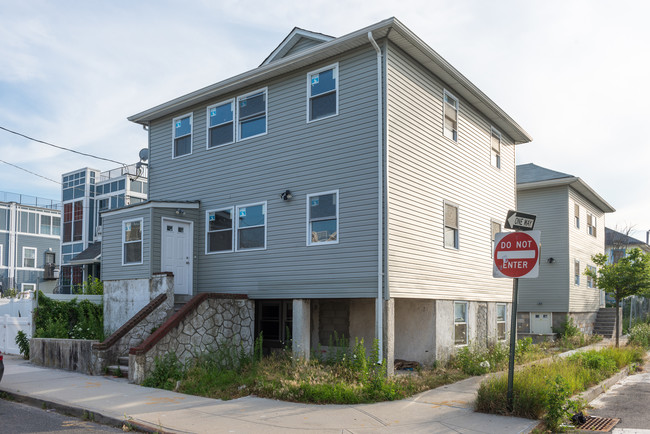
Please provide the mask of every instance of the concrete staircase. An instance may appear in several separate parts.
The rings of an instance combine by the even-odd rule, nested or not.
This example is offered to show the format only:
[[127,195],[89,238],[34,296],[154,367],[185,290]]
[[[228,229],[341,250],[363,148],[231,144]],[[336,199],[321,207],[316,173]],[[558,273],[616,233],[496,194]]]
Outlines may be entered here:
[[[118,357],[118,365],[109,365],[107,369],[110,375],[120,376],[128,379],[129,367],[129,357],[127,356],[125,357]],[[120,375],[116,375],[119,371]]]
[[616,308],[600,308],[597,314],[596,321],[594,325],[594,334],[601,335],[606,338],[611,338],[615,336],[616,324]]

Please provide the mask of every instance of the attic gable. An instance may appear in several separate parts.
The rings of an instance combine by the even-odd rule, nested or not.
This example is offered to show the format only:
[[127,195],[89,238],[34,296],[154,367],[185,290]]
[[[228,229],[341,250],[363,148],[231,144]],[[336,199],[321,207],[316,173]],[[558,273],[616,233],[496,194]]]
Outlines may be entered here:
[[260,66],[263,66],[292,54],[325,42],[335,39],[334,37],[302,29],[295,27],[276,49],[268,56]]

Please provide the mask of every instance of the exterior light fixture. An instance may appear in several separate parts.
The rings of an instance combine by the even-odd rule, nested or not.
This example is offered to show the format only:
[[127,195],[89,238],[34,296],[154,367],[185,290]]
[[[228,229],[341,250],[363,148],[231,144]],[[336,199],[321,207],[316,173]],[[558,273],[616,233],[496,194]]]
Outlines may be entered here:
[[281,193],[280,197],[284,200],[287,201],[293,198],[293,196],[291,192],[287,189],[285,192]]
[[184,215],[185,213],[185,211],[184,210],[179,208],[175,211],[176,215]]
[[547,263],[552,264],[556,261],[555,260],[553,257],[549,257],[547,260]]

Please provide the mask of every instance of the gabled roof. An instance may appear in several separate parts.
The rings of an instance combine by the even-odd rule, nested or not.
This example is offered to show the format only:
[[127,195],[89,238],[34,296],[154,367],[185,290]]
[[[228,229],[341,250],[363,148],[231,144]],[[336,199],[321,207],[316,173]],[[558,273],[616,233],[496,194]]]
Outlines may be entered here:
[[101,242],[96,242],[90,244],[85,250],[81,252],[70,260],[70,263],[74,265],[79,265],[95,263],[99,263],[101,255]]
[[650,245],[644,242],[629,236],[625,234],[606,227],[605,230],[605,246],[615,247],[617,246],[621,247],[632,248],[637,247],[641,249],[646,252],[650,252]]
[[264,61],[260,66],[263,66],[276,60],[282,58],[299,42],[304,39],[305,39],[319,43],[331,41],[334,37],[294,27],[292,31],[282,42]]
[[369,35],[378,41],[386,38],[425,67],[429,71],[440,79],[444,84],[458,96],[464,99],[487,118],[499,131],[513,139],[516,144],[531,142],[531,136],[486,95],[443,58],[400,22],[394,18],[389,18],[378,23],[287,56],[265,64],[259,67],[190,93],[131,116],[127,119],[146,126],[152,121],[198,104],[206,102],[248,86],[258,85],[273,78],[360,47],[371,45]]
[[580,178],[573,175],[555,171],[530,163],[516,166],[517,186],[518,191],[559,186],[568,186],[574,189],[600,209],[604,213],[614,212],[616,210],[600,196],[587,184]]

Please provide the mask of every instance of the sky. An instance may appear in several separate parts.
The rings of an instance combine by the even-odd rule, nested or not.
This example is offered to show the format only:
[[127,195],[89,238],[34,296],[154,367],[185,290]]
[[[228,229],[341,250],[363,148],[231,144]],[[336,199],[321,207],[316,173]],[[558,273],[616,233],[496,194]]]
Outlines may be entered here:
[[[650,48],[649,2],[622,0],[530,0],[526,1],[444,0],[309,1],[99,0],[72,1],[0,0],[0,126],[50,143],[126,163],[137,162],[139,150],[147,146],[147,132],[126,117],[258,66],[295,26],[339,37],[394,15],[492,99],[533,137],[533,142],[517,146],[517,164],[530,163],[580,177],[618,211],[606,216],[606,226],[620,230],[632,228],[632,234],[643,241],[650,226],[650,143],[643,133],[650,117]],[[59,182],[62,173],[87,166],[101,170],[113,169],[116,164],[59,150],[0,130],[0,159]],[[60,199],[60,185],[0,162],[0,190],[54,199]]]

